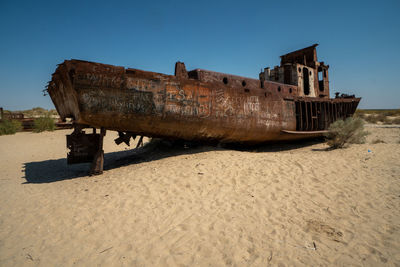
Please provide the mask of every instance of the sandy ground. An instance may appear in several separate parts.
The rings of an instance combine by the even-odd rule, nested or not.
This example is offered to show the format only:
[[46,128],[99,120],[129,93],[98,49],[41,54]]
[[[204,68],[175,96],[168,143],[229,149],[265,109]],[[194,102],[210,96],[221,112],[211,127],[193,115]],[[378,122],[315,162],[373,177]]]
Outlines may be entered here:
[[[105,140],[106,170],[102,176],[87,177],[88,164],[68,166],[66,162],[65,136],[70,130],[41,133],[21,133],[11,136],[0,136],[0,266],[7,266],[91,266],[95,265],[114,266],[223,266],[227,265],[238,266],[334,266],[400,266],[400,137],[400,128],[369,128],[368,143],[328,152],[324,143],[304,143],[269,145],[244,151],[212,147],[181,148],[160,146],[133,151],[113,144],[114,133],[108,132]],[[372,144],[378,138],[386,143]]]

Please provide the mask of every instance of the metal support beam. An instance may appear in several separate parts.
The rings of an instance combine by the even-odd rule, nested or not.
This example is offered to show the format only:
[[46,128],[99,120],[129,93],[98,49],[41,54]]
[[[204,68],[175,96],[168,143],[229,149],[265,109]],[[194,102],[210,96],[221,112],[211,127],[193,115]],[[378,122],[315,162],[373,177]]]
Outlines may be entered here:
[[89,175],[99,175],[103,173],[104,157],[103,142],[106,132],[105,128],[102,127],[100,133],[100,134],[97,151],[92,162]]

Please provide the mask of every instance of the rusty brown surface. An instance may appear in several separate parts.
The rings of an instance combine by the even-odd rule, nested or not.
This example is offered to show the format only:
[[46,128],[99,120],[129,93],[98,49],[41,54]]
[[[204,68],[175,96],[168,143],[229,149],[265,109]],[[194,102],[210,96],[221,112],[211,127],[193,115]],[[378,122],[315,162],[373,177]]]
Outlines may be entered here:
[[93,161],[100,145],[101,138],[100,134],[94,132],[90,134],[86,134],[85,132],[80,129],[75,129],[73,133],[67,136],[67,146],[70,150],[67,156],[67,160],[68,164],[83,163],[88,162],[88,163]]
[[[328,66],[317,61],[315,45],[283,56],[280,67],[276,67],[275,72],[266,68],[260,75],[260,79],[256,79],[198,69],[187,72],[184,63],[178,62],[175,67],[175,76],[78,60],[67,60],[58,66],[48,87],[48,91],[62,119],[72,118],[76,124],[153,137],[179,138],[189,140],[218,140],[224,142],[245,142],[256,143],[268,141],[297,139],[315,136],[317,131],[325,130],[333,121],[350,116],[354,113],[360,98],[344,98],[330,99],[328,85],[322,91],[318,85],[329,83],[327,74],[321,82],[318,81],[318,70],[327,70]],[[297,135],[290,132],[310,132]],[[305,82],[308,78],[307,87]]]
[[324,63],[317,60],[316,44],[281,56],[281,62],[280,66],[275,66],[273,69],[269,68],[265,68],[263,72],[260,73],[260,79],[263,79],[280,83],[293,85],[297,87],[295,94],[296,96],[324,98],[329,99],[329,66]]
[[305,65],[314,68],[315,66],[315,62],[317,62],[317,57],[316,48],[319,44],[312,44],[314,45],[308,47],[291,52],[281,56],[281,65],[287,64],[287,63],[291,64],[295,64],[297,63]]

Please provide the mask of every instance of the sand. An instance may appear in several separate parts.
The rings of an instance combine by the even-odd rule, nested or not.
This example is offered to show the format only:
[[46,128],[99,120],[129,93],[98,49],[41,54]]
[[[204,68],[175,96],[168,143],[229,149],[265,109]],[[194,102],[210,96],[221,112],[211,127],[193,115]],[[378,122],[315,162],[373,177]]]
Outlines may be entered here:
[[[91,177],[87,176],[88,164],[68,166],[66,160],[65,135],[72,130],[40,133],[20,133],[10,136],[0,136],[0,266],[94,266],[269,266],[400,266],[400,143],[400,129],[368,127],[371,133],[366,144],[327,152],[325,143],[306,142],[264,146],[243,151],[225,148],[205,146],[192,148],[166,147],[149,147],[135,151],[113,144],[115,133],[108,132],[105,140],[106,162],[104,175]],[[378,138],[386,143],[373,144]]]

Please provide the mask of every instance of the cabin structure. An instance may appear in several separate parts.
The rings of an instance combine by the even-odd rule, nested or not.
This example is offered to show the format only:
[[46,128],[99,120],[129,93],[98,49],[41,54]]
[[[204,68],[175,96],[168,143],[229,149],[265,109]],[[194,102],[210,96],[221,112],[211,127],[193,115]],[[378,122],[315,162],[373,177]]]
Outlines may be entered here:
[[287,89],[281,88],[283,94],[290,96],[293,95],[307,97],[312,97],[329,98],[329,76],[328,72],[329,66],[317,60],[317,54],[316,47],[318,44],[313,45],[287,54],[281,56],[280,66],[276,66],[272,69],[268,67],[264,69],[264,71],[260,73],[260,80],[279,83],[292,86]]

